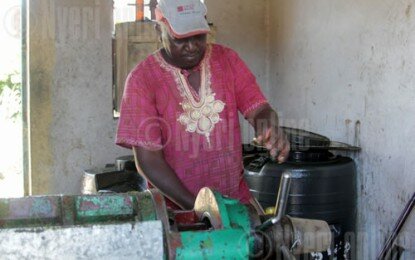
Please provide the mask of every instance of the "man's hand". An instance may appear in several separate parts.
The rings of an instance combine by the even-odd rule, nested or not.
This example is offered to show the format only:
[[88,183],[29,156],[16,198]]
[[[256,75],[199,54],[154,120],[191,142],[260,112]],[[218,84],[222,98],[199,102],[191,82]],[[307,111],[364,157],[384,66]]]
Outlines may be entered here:
[[153,151],[140,147],[134,147],[133,150],[136,163],[137,169],[153,186],[157,188],[167,197],[172,201],[183,209],[188,210],[193,208],[196,197],[187,189],[177,176],[173,170],[167,163],[161,150]]
[[251,114],[251,118],[247,118],[250,122],[255,128],[256,136],[255,142],[270,151],[271,157],[275,159],[280,163],[285,162],[288,157],[290,149],[290,145],[288,140],[282,129],[279,126],[278,121],[278,117],[276,113],[269,105],[265,105],[265,106],[258,109],[258,110]]

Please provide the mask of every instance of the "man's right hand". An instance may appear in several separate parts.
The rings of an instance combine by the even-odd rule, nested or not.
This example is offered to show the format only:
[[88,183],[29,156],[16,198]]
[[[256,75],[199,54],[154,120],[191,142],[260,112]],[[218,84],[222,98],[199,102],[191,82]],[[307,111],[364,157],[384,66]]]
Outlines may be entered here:
[[134,147],[133,149],[137,170],[155,187],[167,197],[183,209],[188,210],[193,209],[196,197],[185,187],[171,167],[167,163],[161,150],[153,151],[140,147]]

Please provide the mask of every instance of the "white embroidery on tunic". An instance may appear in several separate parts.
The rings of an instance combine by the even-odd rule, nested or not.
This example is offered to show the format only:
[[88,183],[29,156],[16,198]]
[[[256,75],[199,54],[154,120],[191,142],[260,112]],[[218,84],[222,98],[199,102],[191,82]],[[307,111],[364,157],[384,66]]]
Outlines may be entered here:
[[221,119],[220,114],[224,109],[225,103],[218,99],[215,99],[215,93],[212,92],[211,87],[211,73],[209,61],[210,55],[210,48],[208,48],[204,58],[201,63],[201,83],[199,93],[199,100],[197,101],[191,92],[190,86],[185,76],[181,73],[180,69],[165,63],[164,59],[160,56],[156,56],[163,67],[173,72],[178,88],[183,100],[180,104],[183,110],[177,119],[182,125],[186,127],[186,131],[192,133],[196,132],[197,133],[205,136],[208,143],[210,146],[210,134],[213,130],[215,126]]

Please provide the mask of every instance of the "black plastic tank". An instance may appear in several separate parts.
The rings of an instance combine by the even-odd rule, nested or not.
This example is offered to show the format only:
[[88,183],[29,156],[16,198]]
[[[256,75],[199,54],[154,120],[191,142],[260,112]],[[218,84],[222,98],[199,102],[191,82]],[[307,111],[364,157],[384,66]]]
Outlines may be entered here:
[[275,206],[277,193],[280,179],[283,172],[288,171],[292,172],[292,178],[289,198],[287,208],[287,214],[296,217],[304,217],[324,220],[330,223],[334,223],[339,222],[343,223],[348,222],[352,219],[355,208],[356,194],[355,186],[356,173],[354,161],[347,157],[337,156],[327,161],[321,162],[309,162],[305,163],[291,162],[280,164],[271,161],[266,157],[257,158],[249,164],[245,166],[245,178],[252,193],[264,208]]
[[275,206],[280,179],[285,170],[291,172],[292,176],[286,214],[295,217],[307,218],[324,220],[329,223],[334,235],[334,245],[325,255],[335,255],[341,260],[344,253],[344,249],[349,247],[343,239],[346,232],[354,232],[356,205],[356,169],[354,161],[348,157],[332,154],[329,150],[348,150],[358,150],[358,148],[336,142],[332,142],[327,138],[320,135],[302,130],[289,128],[283,128],[291,143],[292,150],[286,163],[280,164],[271,160],[265,150],[251,145],[244,145],[244,177],[247,182],[251,192],[264,209]]

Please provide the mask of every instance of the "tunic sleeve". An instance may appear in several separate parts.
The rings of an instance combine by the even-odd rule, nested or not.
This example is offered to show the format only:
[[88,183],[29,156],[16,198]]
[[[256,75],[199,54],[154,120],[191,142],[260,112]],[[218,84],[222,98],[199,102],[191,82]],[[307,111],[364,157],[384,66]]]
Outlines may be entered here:
[[157,150],[162,148],[160,124],[160,118],[157,111],[155,94],[153,86],[147,83],[145,76],[145,67],[139,65],[129,74],[127,78],[120,109],[120,115],[116,139],[116,144],[127,148],[131,148],[137,146],[153,150]]
[[228,49],[228,54],[231,67],[233,71],[234,79],[236,100],[238,109],[242,114],[245,117],[260,106],[264,104],[268,103],[259,86],[254,75],[253,74],[244,62],[234,50]]

